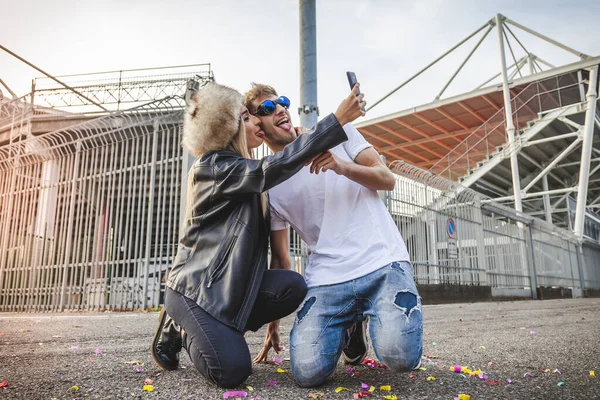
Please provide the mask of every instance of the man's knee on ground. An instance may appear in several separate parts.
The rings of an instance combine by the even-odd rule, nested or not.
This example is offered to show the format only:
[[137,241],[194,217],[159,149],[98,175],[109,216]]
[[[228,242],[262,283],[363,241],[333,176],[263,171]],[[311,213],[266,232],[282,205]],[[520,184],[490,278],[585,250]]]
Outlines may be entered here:
[[308,351],[302,351],[296,348],[292,352],[292,363],[291,367],[293,376],[299,386],[308,388],[320,385],[333,373],[337,364],[337,358],[330,356],[326,356],[322,355],[318,352],[311,352],[310,349],[304,349]]
[[402,373],[411,371],[415,369],[419,364],[421,356],[420,354],[410,359],[400,358],[386,359],[382,360],[387,367],[391,370],[398,373]]
[[325,371],[319,370],[302,369],[302,367],[297,367],[292,370],[294,379],[299,386],[305,388],[309,388],[317,386],[323,384],[327,378],[329,374],[326,374]]

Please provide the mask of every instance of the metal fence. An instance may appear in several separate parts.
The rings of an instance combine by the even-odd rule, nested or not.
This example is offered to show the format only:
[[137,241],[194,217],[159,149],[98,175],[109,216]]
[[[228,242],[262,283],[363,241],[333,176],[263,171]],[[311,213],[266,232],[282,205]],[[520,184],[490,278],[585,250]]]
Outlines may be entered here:
[[176,251],[181,207],[182,152],[180,141],[183,99],[169,98],[125,112],[118,112],[38,137],[32,136],[0,149],[0,309],[4,311],[50,311],[92,309],[141,309],[158,306],[162,301],[164,273],[171,264]]
[[[535,296],[536,286],[572,288],[575,293],[581,293],[584,288],[600,289],[600,246],[591,242],[581,242],[570,232],[496,203],[485,196],[426,171],[421,170],[404,162],[399,161],[392,163],[391,168],[398,176],[395,190],[386,196],[388,207],[404,238],[415,266],[416,278],[419,283],[488,285],[498,289],[515,289]],[[448,228],[451,223],[454,229],[451,235]]]
[[[163,304],[165,274],[176,253],[186,187],[186,175],[192,160],[180,147],[182,99],[170,97],[132,110],[117,112],[41,136],[31,136],[0,148],[0,311],[124,310],[153,308]],[[393,162],[390,169],[398,176],[395,190],[381,196],[403,236],[414,264],[418,283],[476,285],[488,285],[498,290],[518,290],[535,296],[536,286],[570,287],[580,294],[582,288],[600,288],[600,246],[586,243],[581,246],[571,233],[492,202],[488,198],[433,174],[401,162]],[[308,260],[306,245],[291,231],[291,254],[293,267],[302,273]]]

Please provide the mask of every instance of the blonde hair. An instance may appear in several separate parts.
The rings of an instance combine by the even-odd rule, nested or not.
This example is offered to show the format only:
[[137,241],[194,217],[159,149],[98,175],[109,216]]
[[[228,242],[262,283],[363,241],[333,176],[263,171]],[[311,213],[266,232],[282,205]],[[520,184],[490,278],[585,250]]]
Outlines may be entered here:
[[274,96],[278,97],[278,93],[272,86],[264,84],[252,82],[251,85],[251,89],[245,93],[243,101],[244,103],[251,113],[253,113],[256,111],[252,103],[258,99],[264,96]]
[[[252,152],[248,148],[245,126],[242,120],[240,118],[240,126],[237,133],[229,144],[228,149],[234,152],[244,158],[250,159],[254,159]],[[260,195],[260,199],[263,217],[266,217],[269,205],[268,201],[267,192],[262,192]],[[188,175],[188,189],[187,206],[190,207],[193,201],[191,197],[193,181],[193,174],[191,171]]]

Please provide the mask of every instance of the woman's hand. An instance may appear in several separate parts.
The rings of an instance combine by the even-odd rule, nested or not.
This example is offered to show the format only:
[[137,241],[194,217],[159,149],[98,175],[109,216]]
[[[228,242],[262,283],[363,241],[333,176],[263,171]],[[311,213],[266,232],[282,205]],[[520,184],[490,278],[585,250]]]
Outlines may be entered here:
[[364,93],[357,95],[360,85],[357,83],[352,90],[350,94],[347,98],[343,100],[334,114],[342,126],[348,123],[353,121],[357,118],[366,114],[362,109],[366,105],[366,101],[363,101]]
[[281,351],[279,333],[279,319],[270,323],[269,324],[267,330],[263,348],[259,353],[253,360],[254,363],[268,362],[268,358],[270,349],[273,348],[277,354]]

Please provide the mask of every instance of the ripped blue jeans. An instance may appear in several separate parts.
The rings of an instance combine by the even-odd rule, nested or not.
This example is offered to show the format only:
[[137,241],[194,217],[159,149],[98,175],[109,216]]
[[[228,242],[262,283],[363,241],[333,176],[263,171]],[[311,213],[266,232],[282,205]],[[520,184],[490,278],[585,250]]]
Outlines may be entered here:
[[311,387],[321,384],[334,372],[343,348],[345,331],[355,323],[369,318],[369,333],[374,351],[379,361],[398,372],[406,372],[418,366],[422,353],[422,310],[421,301],[415,285],[413,268],[409,262],[393,262],[363,277],[343,283],[309,288],[308,293],[296,312],[296,318],[290,335],[291,369],[296,382],[302,387]]

